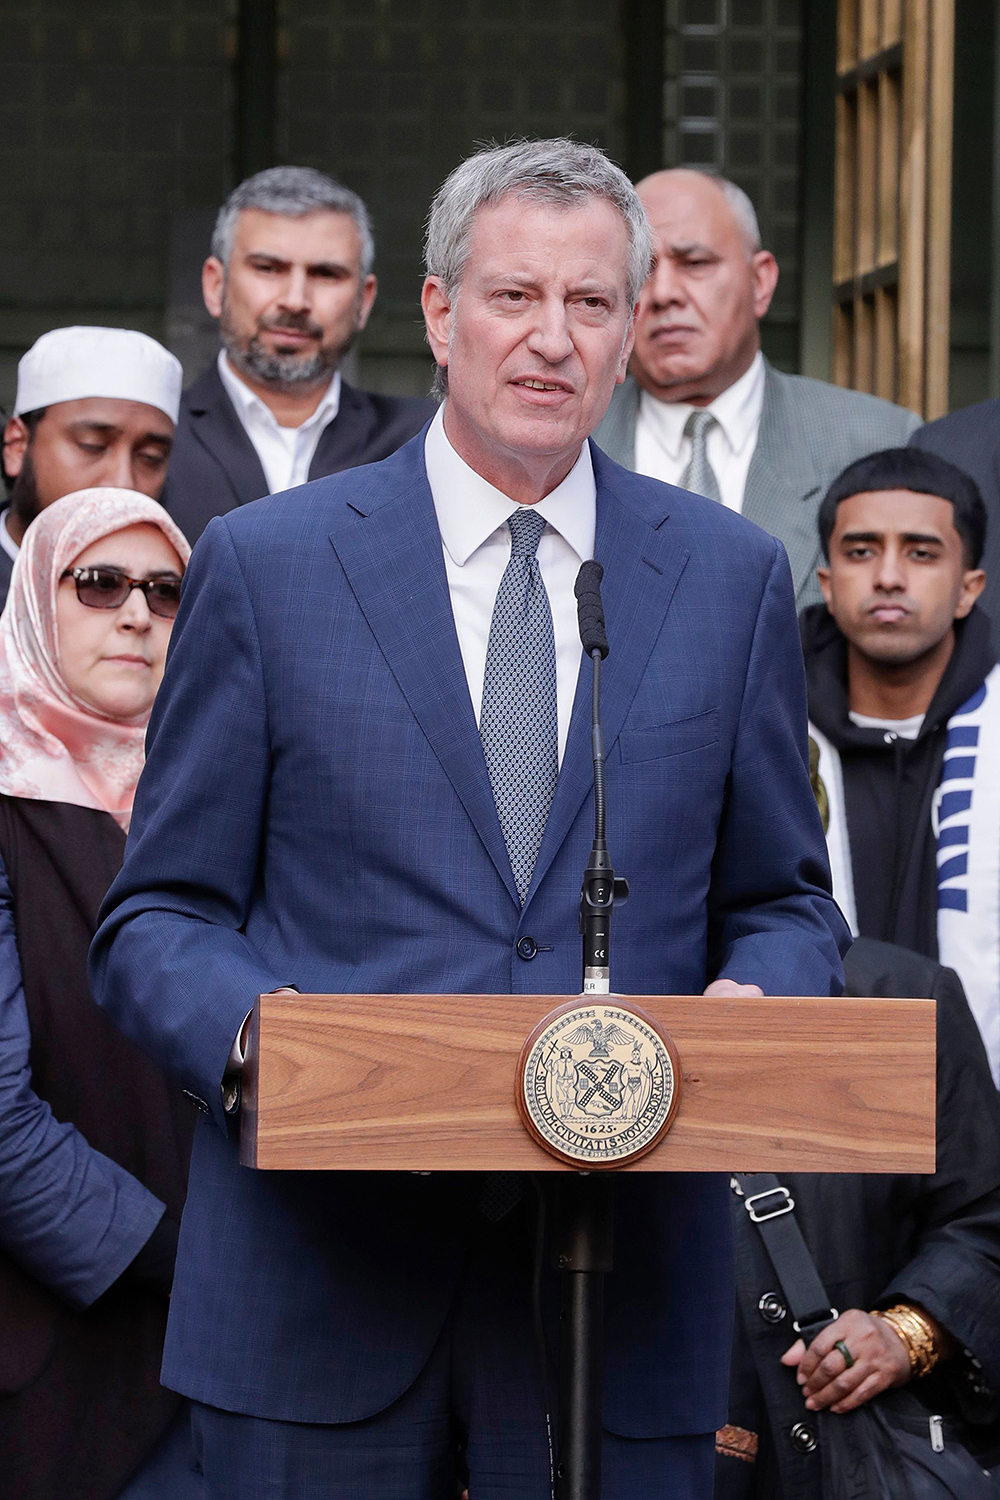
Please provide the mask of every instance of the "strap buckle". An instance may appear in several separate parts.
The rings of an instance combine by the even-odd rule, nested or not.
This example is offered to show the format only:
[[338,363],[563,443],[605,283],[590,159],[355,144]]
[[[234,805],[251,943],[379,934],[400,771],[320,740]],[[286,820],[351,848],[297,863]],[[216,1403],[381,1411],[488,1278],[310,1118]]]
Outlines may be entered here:
[[[755,1194],[745,1199],[744,1206],[752,1222],[759,1224],[777,1218],[793,1211],[795,1206],[794,1200],[786,1187],[780,1185],[773,1189]],[[761,1212],[756,1205],[767,1199],[778,1199],[777,1205]]]
[[794,1331],[798,1334],[802,1334],[804,1328],[809,1331],[808,1342],[823,1328],[836,1321],[840,1314],[836,1308],[830,1306],[823,1314],[813,1315],[804,1325],[793,1319],[792,1326]]

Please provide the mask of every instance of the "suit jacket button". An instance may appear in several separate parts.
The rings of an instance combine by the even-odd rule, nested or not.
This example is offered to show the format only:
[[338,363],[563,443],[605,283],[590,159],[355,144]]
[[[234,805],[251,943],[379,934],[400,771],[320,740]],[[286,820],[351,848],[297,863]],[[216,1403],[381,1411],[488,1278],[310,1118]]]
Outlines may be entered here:
[[534,939],[528,936],[524,936],[518,940],[516,947],[516,951],[519,957],[525,961],[530,961],[536,956],[538,949],[537,945]]
[[759,1298],[758,1307],[760,1314],[765,1321],[773,1324],[781,1322],[786,1317],[786,1310],[777,1293],[768,1290]]
[[789,1434],[792,1445],[799,1453],[807,1454],[815,1451],[817,1444],[815,1432],[808,1424],[799,1422],[795,1424],[791,1429]]

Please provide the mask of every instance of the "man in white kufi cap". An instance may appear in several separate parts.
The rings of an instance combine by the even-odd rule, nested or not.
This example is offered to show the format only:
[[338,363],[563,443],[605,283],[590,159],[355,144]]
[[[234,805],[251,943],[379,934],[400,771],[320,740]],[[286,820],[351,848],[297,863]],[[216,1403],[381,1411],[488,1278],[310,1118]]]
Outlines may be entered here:
[[163,488],[178,415],[183,371],[177,359],[151,337],[134,330],[78,326],[53,330],[41,336],[19,362],[15,412],[6,424],[3,437],[3,472],[9,492],[7,505],[0,509],[0,605],[6,597],[12,565],[27,527],[42,509],[68,493],[98,485],[132,489],[158,499]]

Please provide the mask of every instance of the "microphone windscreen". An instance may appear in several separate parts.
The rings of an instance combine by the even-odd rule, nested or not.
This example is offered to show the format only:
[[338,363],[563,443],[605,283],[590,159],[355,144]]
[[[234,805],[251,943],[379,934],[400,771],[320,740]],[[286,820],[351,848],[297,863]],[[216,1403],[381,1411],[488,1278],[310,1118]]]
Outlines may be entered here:
[[578,602],[578,615],[580,635],[584,651],[589,657],[596,650],[600,652],[602,660],[608,656],[609,652],[600,587],[603,576],[603,568],[599,561],[589,560],[582,564],[573,588]]

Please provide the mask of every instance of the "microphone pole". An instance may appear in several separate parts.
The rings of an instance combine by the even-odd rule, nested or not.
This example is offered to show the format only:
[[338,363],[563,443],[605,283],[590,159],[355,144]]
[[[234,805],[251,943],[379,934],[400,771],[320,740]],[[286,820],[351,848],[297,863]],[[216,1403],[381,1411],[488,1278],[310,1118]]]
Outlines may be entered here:
[[[563,1272],[557,1465],[554,1500],[600,1500],[603,1385],[604,1278],[613,1264],[613,1176],[603,1171],[568,1173],[561,1177],[557,1263]],[[610,994],[610,919],[615,901],[627,900],[627,882],[614,876],[606,841],[605,757],[601,719],[601,667],[609,651],[600,591],[603,568],[596,560],[583,563],[575,585],[582,647],[593,663],[592,726],[595,802],[594,842],[583,881],[580,906],[580,929],[583,940],[583,994],[597,997]]]
[[606,842],[605,754],[601,718],[601,668],[609,652],[600,588],[604,568],[598,561],[586,561],[581,567],[575,584],[581,640],[584,651],[592,660],[592,748],[594,775],[595,832],[589,863],[585,872],[580,902],[580,929],[583,940],[583,968],[582,991],[585,995],[606,995],[610,993],[610,920],[615,900],[625,901],[628,894],[627,882],[622,879],[616,881]]

